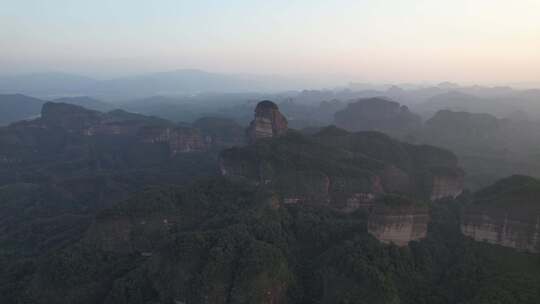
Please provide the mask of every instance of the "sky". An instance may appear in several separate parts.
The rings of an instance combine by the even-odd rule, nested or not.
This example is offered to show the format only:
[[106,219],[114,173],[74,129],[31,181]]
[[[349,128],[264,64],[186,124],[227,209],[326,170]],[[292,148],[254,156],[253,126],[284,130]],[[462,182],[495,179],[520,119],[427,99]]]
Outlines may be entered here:
[[104,78],[125,75],[190,68],[222,73],[255,74],[306,75],[361,82],[425,82],[452,81],[464,83],[495,84],[526,82],[540,82],[540,0],[331,0],[265,0],[190,1],[178,0],[0,0],[0,70],[2,74],[60,71]]

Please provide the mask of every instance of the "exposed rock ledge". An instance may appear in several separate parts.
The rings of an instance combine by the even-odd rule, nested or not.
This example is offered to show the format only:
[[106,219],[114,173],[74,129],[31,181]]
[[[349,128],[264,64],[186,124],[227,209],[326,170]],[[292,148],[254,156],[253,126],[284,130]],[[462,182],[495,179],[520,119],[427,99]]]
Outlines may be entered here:
[[248,133],[249,141],[253,143],[257,140],[263,138],[277,137],[286,133],[288,128],[288,123],[286,118],[281,114],[277,105],[270,101],[266,100],[258,103],[255,110],[255,116],[248,129]]
[[464,209],[462,215],[461,229],[463,233],[477,241],[482,241],[533,253],[540,253],[540,181],[531,177],[516,175],[499,181],[475,194],[473,203]]
[[424,239],[427,234],[427,227],[430,220],[428,207],[411,206],[398,208],[381,205],[377,205],[369,216],[368,225],[368,232],[380,241],[384,243],[393,243],[399,246],[406,246],[410,241]]
[[469,209],[469,212],[463,216],[461,228],[463,234],[472,238],[477,241],[482,241],[507,247],[514,248],[521,251],[536,253],[540,253],[540,215],[531,214],[519,217],[514,214],[503,212],[498,212],[495,210],[478,210],[472,213]]

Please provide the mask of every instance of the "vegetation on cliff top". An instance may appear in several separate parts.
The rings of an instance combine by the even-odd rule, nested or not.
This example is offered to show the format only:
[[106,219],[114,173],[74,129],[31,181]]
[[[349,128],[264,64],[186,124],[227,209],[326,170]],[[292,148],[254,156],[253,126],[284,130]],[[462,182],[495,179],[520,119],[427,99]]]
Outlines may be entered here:
[[[383,191],[377,187],[388,187],[389,191],[423,199],[430,197],[432,176],[439,174],[460,179],[464,172],[457,166],[457,158],[449,151],[429,146],[417,146],[399,142],[379,132],[366,132],[350,133],[335,127],[327,127],[312,136],[304,135],[293,130],[278,138],[260,140],[253,145],[225,150],[221,153],[222,164],[226,174],[245,177],[250,180],[265,184],[273,188],[282,195],[302,198],[315,201],[324,201],[328,199],[325,195],[330,195],[334,201],[342,201],[354,193],[375,193]],[[397,178],[385,178],[390,174],[397,174]],[[342,196],[338,200],[336,196]]]
[[477,204],[497,207],[516,208],[524,208],[526,207],[540,210],[540,204],[539,200],[540,196],[540,181],[532,177],[520,175],[516,175],[500,180],[490,186],[478,191],[474,197],[474,203]]
[[[124,253],[97,249],[96,245],[83,240],[54,252],[41,261],[32,261],[35,270],[25,270],[25,264],[12,265],[8,268],[11,273],[27,274],[28,278],[16,294],[1,294],[6,301],[22,298],[31,303],[173,303],[179,301],[190,303],[453,303],[537,303],[540,298],[540,265],[536,257],[471,241],[460,234],[457,205],[443,203],[434,207],[427,239],[402,247],[381,244],[367,233],[365,215],[361,212],[343,214],[324,207],[276,204],[271,194],[257,191],[247,184],[219,179],[209,179],[184,187],[153,188],[141,193],[100,215],[98,223],[116,222],[119,215],[126,216],[132,224],[131,240],[150,237],[157,242],[146,252]],[[177,221],[170,221],[158,237],[145,233],[164,223],[149,221],[155,215],[171,217],[178,214]],[[505,263],[512,259],[511,267]]]

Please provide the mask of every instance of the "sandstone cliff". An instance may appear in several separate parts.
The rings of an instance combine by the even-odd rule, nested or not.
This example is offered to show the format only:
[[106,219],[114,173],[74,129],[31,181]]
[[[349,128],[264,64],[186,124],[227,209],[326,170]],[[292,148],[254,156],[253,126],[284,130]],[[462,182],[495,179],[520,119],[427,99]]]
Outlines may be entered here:
[[210,142],[206,142],[202,135],[197,129],[186,127],[148,127],[142,129],[139,134],[140,134],[142,142],[147,143],[163,143],[168,144],[171,155],[175,155],[179,153],[194,152],[199,152],[207,150],[209,148]]
[[266,100],[258,103],[255,110],[255,116],[248,129],[248,137],[250,142],[254,142],[259,139],[264,138],[278,137],[286,133],[288,128],[288,124],[287,120],[279,111],[278,107],[275,103]]
[[[163,119],[131,113],[120,110],[116,110],[104,113],[69,104],[48,102],[43,105],[41,118],[31,121],[11,126],[12,129],[18,128],[20,129],[29,128],[67,132],[76,136],[80,135],[95,138],[122,136],[136,142],[143,144],[166,144],[172,156],[179,153],[192,152],[200,152],[212,149],[220,149],[242,144],[245,142],[243,129],[233,121],[225,119],[208,117],[199,119],[192,125],[185,124],[177,125]],[[276,134],[282,134],[282,122],[279,117],[279,111],[274,116]],[[269,113],[260,110],[262,118]]]
[[454,172],[450,172],[444,173],[434,174],[431,181],[431,192],[430,199],[434,201],[446,198],[455,198],[460,195],[463,191],[464,183],[464,176],[463,171],[455,170]]
[[302,135],[292,131],[281,137],[268,141],[259,141],[252,145],[225,150],[220,154],[220,166],[222,174],[226,176],[246,179],[263,187],[273,189],[282,195],[287,203],[300,203],[327,204],[334,208],[351,211],[370,204],[370,200],[384,193],[399,193],[426,200],[453,197],[461,193],[463,172],[457,165],[457,160],[453,154],[444,150],[426,146],[416,146],[398,142],[383,134],[375,132],[367,132],[351,133],[330,127],[312,136]]
[[538,201],[540,194],[540,181],[526,176],[513,176],[502,180],[487,188],[475,194],[473,202],[463,210],[461,227],[463,234],[471,237],[475,240],[517,249],[523,251],[540,253],[540,205]]
[[[380,201],[374,206],[373,211],[369,214],[368,223],[368,232],[379,240],[384,243],[392,243],[401,246],[407,245],[410,241],[419,240],[426,237],[428,224],[430,219],[429,214],[429,210],[427,206],[419,205],[407,199],[393,197],[395,198],[386,198]],[[398,205],[392,205],[393,203],[388,203],[388,200],[399,200]]]
[[71,131],[78,132],[86,136],[129,136],[140,143],[163,144],[167,145],[171,156],[181,153],[206,151],[209,146],[200,132],[196,128],[176,126],[167,121],[156,118],[130,113],[121,110],[117,110],[105,113],[85,109],[81,107],[65,104],[46,103],[43,109],[42,119],[49,124],[55,125]]
[[477,241],[482,241],[503,246],[525,251],[536,253],[540,253],[540,214],[520,215],[499,209],[484,208],[478,209],[468,209],[466,214],[463,216],[461,228],[463,233]]

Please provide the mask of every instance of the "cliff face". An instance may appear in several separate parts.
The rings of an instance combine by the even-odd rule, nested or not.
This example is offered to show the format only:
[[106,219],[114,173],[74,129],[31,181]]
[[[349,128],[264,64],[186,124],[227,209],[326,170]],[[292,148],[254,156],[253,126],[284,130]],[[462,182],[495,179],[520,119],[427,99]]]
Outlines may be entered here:
[[526,176],[513,176],[502,180],[476,193],[472,203],[464,208],[462,215],[461,229],[464,234],[476,240],[536,253],[540,252],[540,205],[538,201],[540,194],[540,181]]
[[521,216],[502,210],[481,208],[476,210],[468,209],[462,220],[461,228],[464,235],[471,237],[477,241],[482,241],[533,253],[540,253],[540,214],[533,214]]
[[194,152],[200,152],[209,149],[210,142],[206,142],[205,140],[198,130],[193,128],[179,127],[173,128],[165,127],[167,128],[158,127],[156,128],[146,128],[141,131],[142,142],[149,143],[164,143],[168,145],[170,150],[171,155],[175,155],[179,153]]
[[[428,224],[430,219],[428,207],[417,202],[458,196],[462,191],[463,170],[458,167],[456,158],[451,152],[434,147],[410,145],[396,141],[381,133],[375,132],[350,133],[334,127],[329,127],[312,136],[302,135],[290,130],[286,135],[267,141],[259,141],[251,145],[224,150],[220,155],[220,163],[221,171],[224,176],[248,180],[259,187],[277,193],[282,199],[283,205],[300,204],[324,205],[344,213],[351,213],[360,209],[368,214],[368,232],[382,242],[403,246],[414,240],[418,240],[426,237]],[[388,199],[398,194],[401,199]]]
[[306,136],[291,131],[285,135],[269,141],[261,141],[245,147],[224,150],[220,155],[220,166],[222,174],[226,176],[246,179],[255,183],[262,187],[273,189],[282,195],[288,203],[301,203],[326,204],[349,212],[370,204],[371,200],[382,194],[389,193],[400,193],[425,200],[456,196],[462,191],[461,184],[463,172],[457,165],[457,161],[454,155],[448,151],[426,146],[415,146],[398,142],[381,133],[371,132],[348,133],[330,128],[312,136]]
[[407,201],[405,206],[389,206],[382,201],[377,203],[370,214],[368,220],[368,232],[380,241],[384,243],[393,243],[399,246],[406,246],[410,241],[424,239],[427,234],[427,227],[430,219],[428,207],[415,205]]
[[[161,119],[117,110],[105,113],[88,110],[79,106],[57,103],[47,103],[43,108],[42,117],[33,120],[20,122],[4,127],[0,127],[0,184],[24,181],[51,180],[85,176],[99,172],[127,172],[135,169],[164,168],[154,172],[164,177],[167,170],[175,171],[173,175],[166,174],[171,178],[193,176],[200,172],[204,175],[212,174],[217,171],[215,157],[222,149],[246,143],[245,129],[232,121],[213,118],[206,118],[193,125],[172,123]],[[176,171],[178,165],[183,168]]]
[[[4,147],[13,146],[13,149],[24,148],[30,151],[37,151],[42,154],[39,150],[46,146],[51,148],[56,153],[65,146],[83,145],[87,143],[106,141],[127,144],[141,148],[153,144],[165,145],[169,150],[171,156],[188,152],[202,152],[212,150],[217,150],[236,145],[242,145],[245,141],[245,134],[243,129],[233,121],[217,118],[203,118],[192,125],[177,125],[162,119],[130,113],[120,110],[116,110],[104,113],[69,104],[49,102],[43,105],[41,118],[30,121],[19,123],[0,129],[0,142]],[[3,154],[0,148],[0,162],[12,161],[15,155]],[[37,146],[31,150],[30,146]]]
[[259,139],[264,138],[278,137],[286,133],[288,128],[288,123],[286,118],[280,113],[277,105],[270,101],[262,101],[257,104],[255,111],[255,118],[251,123],[248,130],[248,137],[250,142],[254,142]]
[[[308,142],[297,134],[291,134],[282,137],[276,141],[260,141],[255,144],[240,148],[234,148],[222,151],[220,155],[220,168],[223,175],[228,177],[245,179],[261,187],[272,189],[281,195],[287,203],[329,204],[337,208],[344,208],[348,199],[350,201],[349,207],[354,206],[356,197],[364,193],[368,194],[376,192],[380,183],[374,172],[361,172],[346,159],[340,159],[340,155],[347,154],[341,151],[321,146]],[[339,170],[343,170],[342,175]]]
[[458,196],[463,192],[464,182],[464,176],[461,172],[457,172],[453,174],[446,174],[434,175],[432,179],[432,183],[430,199],[434,201],[446,198],[454,198]]
[[105,136],[129,136],[135,141],[142,143],[153,143],[165,144],[168,146],[171,156],[181,153],[192,152],[201,152],[209,149],[209,145],[199,130],[189,127],[181,127],[175,126],[169,122],[159,119],[130,113],[119,110],[112,111],[107,113],[101,113],[70,105],[49,103],[44,106],[42,117],[48,123],[60,126],[66,129],[79,132],[84,136],[90,136],[94,137]]
[[411,241],[419,240],[425,238],[427,234],[427,229],[430,219],[428,206],[419,204],[417,201],[404,197],[395,195],[385,195],[377,199],[369,210],[368,221],[368,232],[380,241],[388,244],[392,243],[401,246],[406,246]]

